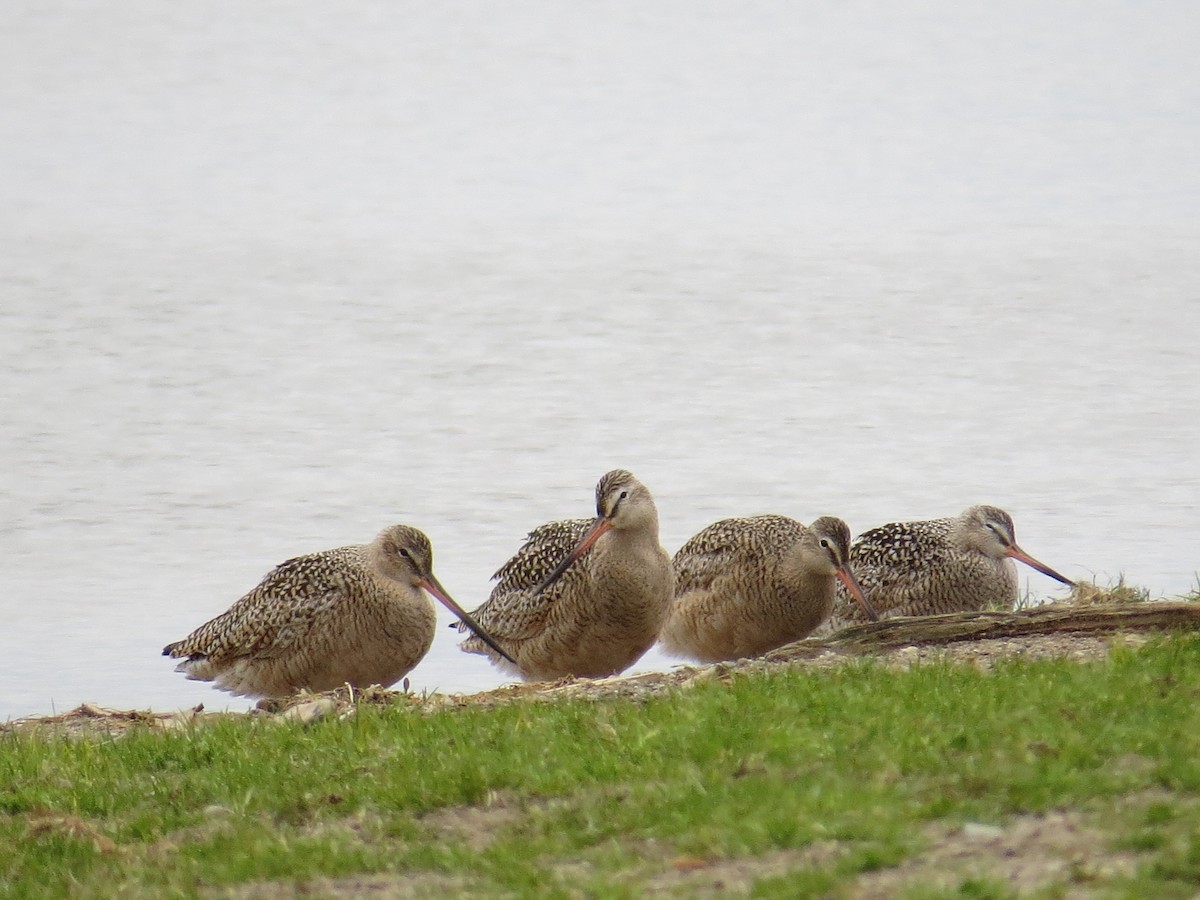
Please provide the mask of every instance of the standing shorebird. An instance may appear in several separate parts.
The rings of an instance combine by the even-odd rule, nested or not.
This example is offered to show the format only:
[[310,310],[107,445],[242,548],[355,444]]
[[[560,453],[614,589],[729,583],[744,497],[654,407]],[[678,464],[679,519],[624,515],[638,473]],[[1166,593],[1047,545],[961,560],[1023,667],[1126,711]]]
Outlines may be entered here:
[[432,546],[424,533],[406,525],[396,525],[383,530],[371,544],[349,546],[297,557],[282,563],[224,613],[205,623],[181,641],[166,645],[162,655],[183,659],[176,668],[191,680],[209,681],[232,694],[256,697],[283,697],[304,689],[322,691],[349,684],[355,687],[390,686],[410,671],[428,653],[437,625],[434,607],[422,589],[437,598],[498,654],[505,654],[454,601],[432,573]]
[[629,472],[615,469],[601,478],[596,489],[596,519],[554,521],[534,529],[523,546],[494,576],[497,582],[488,600],[472,613],[484,629],[498,639],[517,662],[511,668],[476,636],[469,637],[459,645],[467,652],[487,655],[492,661],[529,680],[551,680],[570,675],[592,677],[612,675],[629,667],[654,643],[665,620],[672,595],[672,575],[669,557],[659,542],[657,511],[650,492]]
[[677,594],[659,641],[669,653],[707,662],[753,657],[803,638],[827,620],[833,609],[836,585],[839,580],[872,620],[877,617],[847,565],[851,532],[842,519],[822,516],[809,527],[781,514],[721,520],[701,530],[678,551],[673,560]]
[[[1014,560],[1020,561],[1068,586],[1075,583],[1026,553],[1016,544],[1014,524],[1007,512],[990,505],[971,506],[958,517],[886,524],[863,533],[850,549],[850,562],[867,597],[883,617],[926,615],[997,608],[1010,609],[1018,598],[1018,577]],[[830,624],[836,628],[863,621],[858,610],[841,592]]]

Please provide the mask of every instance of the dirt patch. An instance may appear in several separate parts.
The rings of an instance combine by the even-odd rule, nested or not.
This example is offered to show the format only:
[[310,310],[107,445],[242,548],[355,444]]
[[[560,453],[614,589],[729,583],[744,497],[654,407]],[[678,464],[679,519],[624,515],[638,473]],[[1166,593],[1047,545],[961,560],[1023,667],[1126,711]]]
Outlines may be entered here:
[[[860,875],[843,894],[858,900],[889,900],[913,889],[954,892],[967,882],[985,880],[1005,886],[1019,897],[1050,891],[1067,898],[1091,897],[1098,885],[1135,874],[1140,857],[1134,852],[1111,850],[1110,839],[1079,812],[1057,811],[1046,814],[1015,817],[1003,825],[972,823],[952,826],[941,822],[928,823],[922,831],[927,847],[897,865]],[[638,884],[641,894],[697,897],[748,896],[759,879],[783,878],[805,870],[830,869],[848,852],[848,845],[835,841],[822,841],[798,850],[780,850],[755,857],[728,859],[675,858],[657,864],[659,871]],[[1153,798],[1170,799],[1169,792],[1128,798],[1129,808],[1146,806]]]
[[526,813],[508,798],[501,795],[493,795],[484,805],[443,807],[425,814],[420,820],[423,825],[444,836],[448,842],[464,844],[477,853],[487,849],[500,833],[524,819]]
[[37,841],[50,836],[55,836],[91,844],[98,854],[107,855],[118,853],[120,849],[113,840],[104,834],[94,825],[74,815],[64,815],[46,814],[30,816],[26,822],[27,834],[30,839]]
[[263,882],[240,885],[230,889],[212,893],[217,896],[250,900],[289,900],[296,897],[340,897],[371,898],[375,900],[441,900],[448,897],[480,896],[478,891],[472,892],[466,878],[429,872],[415,872],[349,876],[341,878],[323,878],[297,882]]
[[973,823],[954,828],[936,822],[924,828],[929,847],[897,866],[863,875],[856,881],[850,896],[864,900],[892,898],[911,888],[953,890],[970,880],[986,880],[1003,883],[1020,897],[1054,887],[1065,891],[1066,898],[1090,896],[1091,884],[1134,874],[1138,860],[1136,853],[1112,851],[1104,834],[1086,823],[1081,813],[1062,811],[1036,816],[1019,816],[1003,826]]
[[685,857],[676,858],[662,871],[639,886],[639,891],[650,896],[674,895],[692,897],[746,896],[750,893],[756,880],[781,877],[803,869],[822,869],[831,865],[845,853],[845,848],[835,841],[822,841],[797,850],[778,850],[755,857],[713,860]]

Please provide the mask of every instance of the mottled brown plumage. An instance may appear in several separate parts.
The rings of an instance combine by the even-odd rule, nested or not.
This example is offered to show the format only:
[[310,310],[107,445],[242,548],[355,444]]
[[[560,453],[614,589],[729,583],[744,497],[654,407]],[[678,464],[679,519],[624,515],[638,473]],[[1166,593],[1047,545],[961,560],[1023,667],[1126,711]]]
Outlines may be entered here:
[[[850,549],[850,562],[869,600],[883,618],[993,609],[1011,609],[1018,598],[1018,579],[1014,560],[1018,560],[1069,586],[1074,583],[1027,554],[1016,543],[1013,521],[1006,512],[993,506],[979,505],[968,508],[959,517],[886,524],[863,533]],[[830,623],[834,629],[863,621],[859,609],[840,591]]]
[[850,530],[840,518],[820,517],[809,527],[780,514],[720,520],[697,533],[677,552],[673,560],[676,585],[675,600],[659,640],[669,653],[706,662],[753,657],[807,636],[828,618],[833,608],[836,581],[856,586],[848,565]]
[[530,680],[549,680],[569,675],[595,677],[618,673],[633,664],[653,644],[664,621],[672,594],[670,559],[659,543],[657,510],[649,492],[631,473],[615,469],[602,478],[596,488],[597,519],[554,521],[534,529],[523,546],[494,576],[497,581],[488,600],[472,613],[516,660],[516,666],[509,666],[473,635],[461,643],[463,651],[487,655],[502,667]]
[[322,691],[348,684],[357,687],[394,684],[424,657],[433,640],[437,616],[424,588],[460,617],[467,616],[439,584],[432,571],[432,549],[427,537],[415,528],[398,524],[382,531],[371,544],[343,547],[289,559],[267,574],[262,582],[224,613],[202,625],[184,639],[166,646],[162,654],[183,660],[176,668],[190,679],[214,682],[216,687],[240,696],[281,697],[303,689]]

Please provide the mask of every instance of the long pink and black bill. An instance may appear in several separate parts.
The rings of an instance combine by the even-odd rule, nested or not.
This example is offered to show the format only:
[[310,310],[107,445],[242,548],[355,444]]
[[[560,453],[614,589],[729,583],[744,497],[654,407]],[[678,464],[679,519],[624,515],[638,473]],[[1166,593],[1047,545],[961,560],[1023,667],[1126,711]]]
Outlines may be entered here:
[[873,622],[879,620],[879,616],[875,608],[868,600],[865,593],[848,567],[840,566],[835,573],[837,577],[855,599],[868,617]]
[[1014,544],[1007,548],[1006,555],[1025,564],[1046,575],[1066,585],[1073,587],[1076,583],[1029,555],[1018,546]]
[[602,535],[613,527],[613,520],[604,516],[598,516],[581,539],[579,543],[558,565],[537,588],[535,593],[540,594],[554,583],[569,569],[571,565],[588,551]]
[[426,591],[437,599],[462,621],[476,636],[507,661],[519,667],[518,663],[489,636],[484,630],[449,594],[431,572],[419,582]]

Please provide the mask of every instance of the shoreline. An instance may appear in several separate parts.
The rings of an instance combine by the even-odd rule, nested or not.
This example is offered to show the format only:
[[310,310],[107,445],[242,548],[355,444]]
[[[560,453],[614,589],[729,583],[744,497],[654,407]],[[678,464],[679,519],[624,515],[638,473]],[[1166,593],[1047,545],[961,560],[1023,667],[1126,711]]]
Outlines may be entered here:
[[682,663],[667,671],[589,679],[568,678],[552,682],[513,683],[471,694],[444,693],[416,694],[373,686],[362,691],[346,687],[320,694],[303,693],[261,704],[247,711],[207,711],[202,703],[191,709],[162,712],[149,709],[116,709],[85,702],[65,713],[23,716],[0,724],[0,734],[48,731],[70,734],[120,734],[138,726],[175,731],[231,718],[310,722],[325,718],[351,716],[359,704],[402,705],[419,713],[462,708],[486,708],[517,702],[547,703],[563,699],[644,701],[712,679],[729,679],[783,667],[827,668],[868,659],[893,668],[948,660],[987,669],[1000,660],[1015,658],[1067,658],[1082,661],[1103,658],[1115,645],[1139,647],[1156,634],[1178,631],[1200,631],[1200,603],[1193,600],[1147,600],[1097,588],[1069,600],[1008,612],[976,612],[894,619],[850,627],[827,637],[797,641],[757,658],[702,665]]

